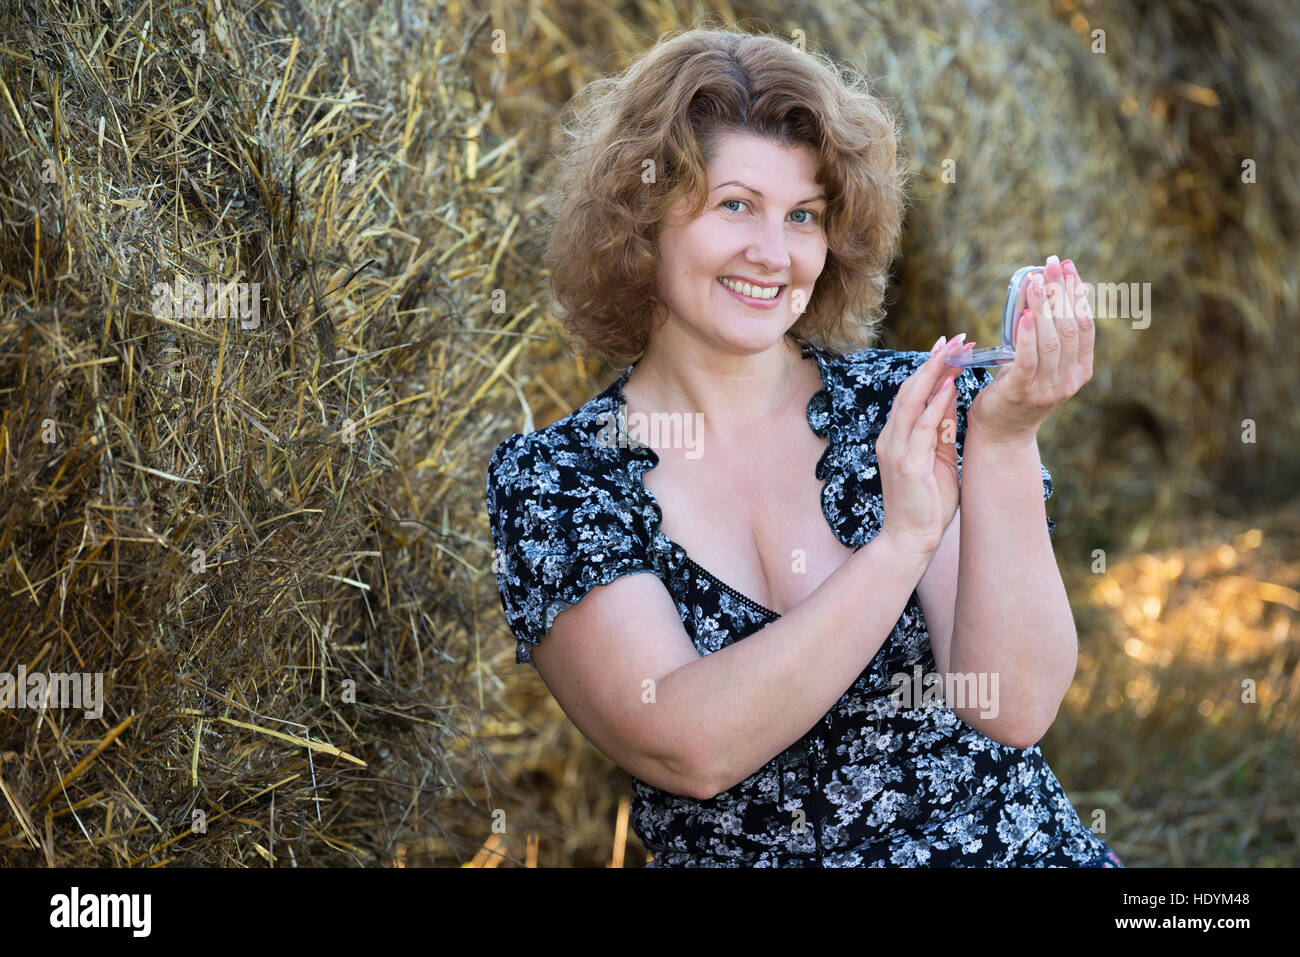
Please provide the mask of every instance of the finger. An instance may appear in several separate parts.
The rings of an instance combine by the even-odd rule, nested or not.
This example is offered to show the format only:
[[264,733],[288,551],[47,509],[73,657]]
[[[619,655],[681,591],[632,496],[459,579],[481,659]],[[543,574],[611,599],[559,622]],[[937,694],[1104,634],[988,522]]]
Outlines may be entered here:
[[998,366],[994,374],[994,381],[1009,379],[1011,388],[1016,391],[1023,391],[1031,384],[1038,370],[1039,362],[1037,347],[1037,335],[1025,325],[1025,320],[1033,314],[1030,305],[1031,290],[1035,287],[1036,272],[1030,274],[1022,284],[1021,290],[1017,298],[1016,317],[1013,323],[1012,337],[1014,360],[1011,364]]
[[[956,450],[955,443],[957,432],[957,390],[954,377],[948,380],[952,385],[948,393],[949,400],[941,418],[937,447],[937,454],[952,465],[956,466]],[[958,374],[964,370],[958,369]]]
[[900,386],[895,395],[892,405],[896,406],[906,401],[908,395],[914,388],[917,380],[932,363],[936,355],[941,354],[946,346],[947,336],[940,336],[932,348],[929,355]]
[[1064,279],[1064,272],[1062,264],[1058,257],[1055,254],[1048,256],[1043,270],[1045,281],[1049,284],[1055,283],[1060,285]]
[[1030,307],[1034,320],[1033,326],[1037,343],[1037,358],[1035,378],[1045,380],[1051,380],[1055,378],[1059,366],[1061,345],[1046,297],[1047,285],[1040,273],[1036,273],[1031,282],[1029,294]]
[[1074,308],[1077,300],[1077,293],[1080,280],[1070,260],[1063,260],[1062,267],[1064,274],[1062,300],[1053,315],[1059,316],[1065,314],[1077,321],[1077,315]]
[[[944,375],[947,381],[954,382],[965,371],[965,367],[949,364],[954,360],[968,356],[975,348],[975,342],[963,342],[960,348],[946,352],[947,363]],[[954,388],[954,402],[956,392]]]
[[1096,327],[1094,317],[1090,303],[1092,289],[1085,283],[1081,283],[1076,308],[1080,330],[1080,339],[1079,364],[1086,380],[1092,378],[1094,358]]
[[1025,307],[1017,320],[1013,338],[1014,348],[1014,360],[1011,366],[1001,366],[994,381],[1004,378],[1009,378],[1014,389],[1021,390],[1031,383],[1037,372],[1039,361],[1036,327],[1032,321],[1033,314],[1031,309]]
[[1080,297],[1087,294],[1089,290],[1087,285],[1082,279],[1073,263],[1069,260],[1063,260],[1062,267],[1065,272],[1065,294],[1062,309],[1067,311],[1068,316],[1078,322],[1079,318],[1079,311],[1078,306]]
[[929,398],[933,398],[934,394],[941,388],[945,380],[952,381],[963,371],[962,367],[951,365],[949,361],[962,355],[967,354],[972,345],[964,341],[967,333],[962,333],[951,340],[947,341],[941,349],[940,355],[944,360],[942,368],[934,381]]
[[909,422],[905,411],[911,407],[911,396],[917,381],[928,368],[935,365],[935,361],[941,354],[945,344],[946,336],[941,336],[932,349],[929,357],[897,389],[891,402],[885,425],[877,438],[876,444],[877,456],[883,451],[886,458],[897,458],[897,452],[906,448],[907,436],[910,432],[915,416]]
[[936,381],[934,387],[936,391],[944,378],[953,379],[963,371],[963,367],[952,365],[951,361],[969,353],[974,344],[963,341],[967,333],[962,333],[946,344],[942,352],[945,361],[941,376]]
[[1058,267],[1062,272],[1062,282],[1055,284],[1056,297],[1049,297],[1049,307],[1054,323],[1056,333],[1061,343],[1059,362],[1059,369],[1069,376],[1075,375],[1078,358],[1080,333],[1074,309],[1075,300],[1072,294],[1075,282],[1062,263]]
[[904,437],[909,436],[923,412],[928,397],[932,395],[945,366],[943,349],[945,343],[940,343],[938,351],[931,354],[900,387],[895,397],[890,415],[891,419],[897,416],[899,433]]
[[[936,387],[936,393],[942,388],[948,387],[947,392],[949,400],[939,424],[939,437],[937,447],[940,455],[946,455],[946,450],[951,450],[955,458],[955,442],[957,423],[957,389],[954,381],[965,371],[964,367],[951,365],[947,365],[943,378]],[[975,343],[962,343],[960,347],[946,352],[947,359],[952,360],[967,355],[974,349]]]
[[946,380],[936,391],[917,420],[910,434],[904,455],[909,457],[919,455],[923,456],[920,464],[929,464],[936,451],[939,439],[939,424],[950,403],[954,390],[953,384]]
[[1074,291],[1081,279],[1073,262],[1069,259],[1061,260],[1061,268],[1063,276],[1062,281],[1062,287],[1066,294],[1067,298],[1072,298]]
[[1084,381],[1091,379],[1095,341],[1095,328],[1089,303],[1090,288],[1079,275],[1075,266],[1069,259],[1063,262],[1068,277],[1072,279],[1070,296],[1074,304],[1073,313],[1079,329],[1079,348],[1077,361]]
[[1064,311],[1063,303],[1065,296],[1065,277],[1063,268],[1055,255],[1049,257],[1044,272],[1045,291],[1048,307],[1052,317],[1059,318]]

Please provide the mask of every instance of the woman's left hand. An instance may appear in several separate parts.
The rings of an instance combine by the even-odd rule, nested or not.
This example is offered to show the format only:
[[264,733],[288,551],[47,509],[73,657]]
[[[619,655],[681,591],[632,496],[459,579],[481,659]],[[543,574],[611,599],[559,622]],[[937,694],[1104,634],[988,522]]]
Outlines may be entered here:
[[[1048,257],[1044,271],[1034,274],[1026,285],[1028,308],[1017,317],[1014,331],[1015,359],[1012,365],[1001,367],[993,382],[981,389],[968,411],[968,427],[994,442],[1018,443],[1032,440],[1048,414],[1075,394],[1092,377],[1095,325],[1088,301],[1088,289],[1070,260],[1060,261],[1055,255]],[[1025,319],[1032,314],[1032,322],[1026,326]]]

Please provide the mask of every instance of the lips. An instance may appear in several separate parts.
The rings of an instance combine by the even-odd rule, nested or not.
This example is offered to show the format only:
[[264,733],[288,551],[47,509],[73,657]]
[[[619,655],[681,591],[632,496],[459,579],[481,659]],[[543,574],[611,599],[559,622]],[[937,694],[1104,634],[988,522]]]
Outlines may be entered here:
[[766,282],[761,282],[744,277],[726,275],[719,278],[733,283],[737,285],[743,285],[747,284],[754,288],[763,289],[779,288],[785,284]]
[[[785,288],[785,284],[759,284],[747,279],[741,279],[729,276],[723,277],[719,276],[716,281],[721,285],[744,299],[763,302],[773,301],[780,298]],[[748,296],[735,287],[747,287],[759,291],[773,293],[769,296]]]
[[774,309],[783,301],[785,285],[779,285],[777,294],[769,298],[761,299],[745,295],[729,287],[719,279],[719,285],[732,296],[745,305],[755,309],[763,310]]

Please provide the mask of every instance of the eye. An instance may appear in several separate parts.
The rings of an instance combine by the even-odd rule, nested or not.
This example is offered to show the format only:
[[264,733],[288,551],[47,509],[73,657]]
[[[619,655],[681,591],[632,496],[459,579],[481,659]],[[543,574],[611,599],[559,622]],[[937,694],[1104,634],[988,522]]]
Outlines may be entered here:
[[[799,225],[810,225],[816,223],[821,220],[821,215],[816,211],[809,209],[800,209],[793,212],[796,213],[803,213],[807,214],[809,218],[798,222]],[[730,203],[739,203],[747,205],[747,201],[740,199],[730,199],[722,202],[721,205],[725,207]]]

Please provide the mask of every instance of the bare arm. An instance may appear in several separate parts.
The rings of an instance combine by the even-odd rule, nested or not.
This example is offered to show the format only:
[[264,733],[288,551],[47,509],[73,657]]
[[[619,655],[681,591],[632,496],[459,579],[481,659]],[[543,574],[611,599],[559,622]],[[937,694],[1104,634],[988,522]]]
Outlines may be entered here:
[[976,708],[956,710],[962,719],[988,737],[1018,748],[1028,748],[1041,739],[1052,723],[1074,675],[1077,662],[1077,634],[1069,602],[1047,530],[1039,450],[1033,437],[1022,443],[993,443],[972,426],[968,435],[963,477],[959,575],[957,580],[955,621],[949,649],[953,672],[998,674],[999,705],[997,717],[983,718]]
[[686,633],[668,591],[653,574],[632,574],[592,590],[584,599],[555,618],[549,636],[532,651],[534,664],[559,704],[582,733],[615,763],[640,779],[668,791],[705,799],[738,784],[796,741],[828,712],[880,649],[900,617],[929,560],[929,554],[901,545],[884,531],[842,563],[806,600],[770,625],[711,655],[700,657]]

